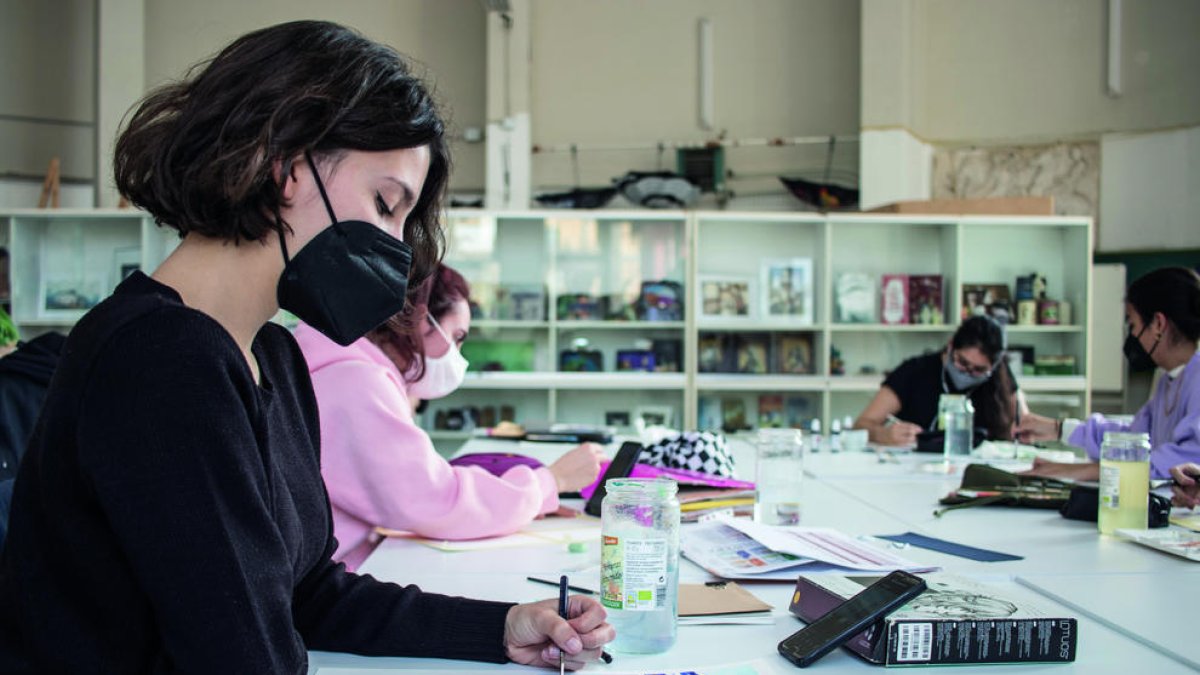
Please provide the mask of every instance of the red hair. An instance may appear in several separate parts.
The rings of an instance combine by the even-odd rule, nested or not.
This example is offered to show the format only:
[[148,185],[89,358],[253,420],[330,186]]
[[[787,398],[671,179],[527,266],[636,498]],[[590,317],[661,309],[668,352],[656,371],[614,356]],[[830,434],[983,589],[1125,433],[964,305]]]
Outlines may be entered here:
[[432,316],[435,321],[442,319],[458,301],[470,302],[470,290],[468,282],[459,272],[444,264],[439,264],[432,275],[422,283],[408,291],[405,309],[368,334],[368,339],[382,350],[406,378],[413,363],[419,364],[412,374],[412,381],[420,380],[424,373],[425,352],[422,336],[426,316]]

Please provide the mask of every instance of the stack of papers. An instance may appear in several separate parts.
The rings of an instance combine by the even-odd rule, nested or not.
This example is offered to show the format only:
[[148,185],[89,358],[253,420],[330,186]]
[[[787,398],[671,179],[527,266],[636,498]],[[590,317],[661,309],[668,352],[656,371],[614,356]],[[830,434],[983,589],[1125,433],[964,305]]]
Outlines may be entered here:
[[681,553],[715,575],[726,579],[794,580],[799,573],[863,571],[868,572],[889,572],[895,570],[914,572],[936,571],[939,567],[926,565],[898,556],[884,549],[830,528],[769,526],[742,519],[720,517],[683,531]]
[[681,506],[681,517],[683,522],[694,522],[714,513],[725,513],[732,516],[752,515],[755,498],[755,489],[725,488],[699,489],[685,489],[681,487],[678,496]]
[[1167,529],[1116,529],[1116,534],[1139,544],[1181,557],[1196,562],[1200,562],[1200,533],[1180,529],[1171,528]]

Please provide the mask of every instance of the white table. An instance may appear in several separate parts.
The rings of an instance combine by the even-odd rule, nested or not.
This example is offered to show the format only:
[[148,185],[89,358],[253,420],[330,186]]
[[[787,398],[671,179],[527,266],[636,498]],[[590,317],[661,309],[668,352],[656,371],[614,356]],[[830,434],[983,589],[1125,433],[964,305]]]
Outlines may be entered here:
[[[1188,672],[1195,659],[1186,655],[1186,633],[1195,631],[1199,601],[1179,602],[1189,589],[1200,589],[1200,566],[1132,544],[1099,536],[1093,524],[1064,520],[1054,511],[984,507],[932,517],[936,499],[958,479],[924,473],[914,467],[924,459],[902,459],[900,464],[881,464],[870,454],[814,457],[806,471],[803,523],[832,526],[853,535],[889,534],[910,531],[1025,556],[1021,561],[984,563],[910,547],[901,554],[997,585],[1013,595],[1042,595],[1044,604],[1063,603],[1079,620],[1079,646],[1074,664],[1020,665],[1020,673]],[[496,600],[527,601],[553,596],[554,589],[525,581],[527,574],[553,577],[566,572],[577,585],[598,586],[599,545],[589,545],[584,553],[569,553],[563,544],[469,552],[445,553],[408,539],[388,539],[367,560],[361,571],[385,580],[419,584],[424,590]],[[804,625],[786,612],[792,585],[780,582],[746,583],[752,592],[775,607],[773,626],[680,626],[678,644],[666,654],[643,656],[617,655],[613,665],[589,665],[588,672],[632,673],[695,669],[762,658],[778,673],[796,672],[775,650],[778,642]],[[344,675],[343,669],[460,672],[526,670],[520,667],[423,659],[373,658],[314,652],[311,670]],[[812,667],[827,672],[840,669],[870,672],[874,667],[839,649]],[[564,447],[528,443],[518,450],[508,443],[505,448],[550,460]],[[1112,583],[1123,600],[1089,601],[1087,587]],[[681,565],[681,581],[698,582],[712,577],[686,559]],[[957,667],[954,672],[1017,672],[1008,666]],[[495,441],[468,444],[470,451],[496,451]],[[1136,600],[1145,591],[1145,606]],[[1161,578],[1166,589],[1154,584]]]

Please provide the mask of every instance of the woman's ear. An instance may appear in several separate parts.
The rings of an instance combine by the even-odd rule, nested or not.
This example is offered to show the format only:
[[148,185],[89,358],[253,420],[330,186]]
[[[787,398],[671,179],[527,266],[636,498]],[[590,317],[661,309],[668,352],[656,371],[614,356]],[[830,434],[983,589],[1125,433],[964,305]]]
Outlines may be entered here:
[[1161,336],[1167,332],[1170,323],[1166,316],[1161,312],[1155,312],[1152,319],[1152,329],[1156,338]]
[[282,202],[286,204],[293,202],[296,194],[298,182],[296,175],[297,160],[293,159],[286,162],[282,160],[276,160],[273,167],[273,173],[276,184],[279,185]]

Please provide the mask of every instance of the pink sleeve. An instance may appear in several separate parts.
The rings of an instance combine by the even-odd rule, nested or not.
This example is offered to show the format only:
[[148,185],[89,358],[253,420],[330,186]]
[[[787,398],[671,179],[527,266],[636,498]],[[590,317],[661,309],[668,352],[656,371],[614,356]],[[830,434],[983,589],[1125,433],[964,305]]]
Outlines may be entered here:
[[340,509],[373,525],[409,531],[431,538],[468,539],[513,533],[539,515],[558,508],[556,482],[547,468],[514,467],[500,478],[479,467],[453,467],[437,453],[428,435],[414,423],[408,398],[398,374],[382,366],[362,361],[343,361],[318,369],[312,376],[319,406],[322,448],[322,471],[332,503]]

